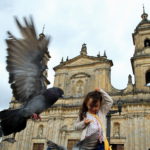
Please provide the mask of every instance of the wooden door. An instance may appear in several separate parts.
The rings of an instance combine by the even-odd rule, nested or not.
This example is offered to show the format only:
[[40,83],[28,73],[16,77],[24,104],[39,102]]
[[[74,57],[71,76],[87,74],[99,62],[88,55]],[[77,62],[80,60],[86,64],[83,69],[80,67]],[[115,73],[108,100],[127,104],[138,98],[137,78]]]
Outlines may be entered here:
[[44,143],[34,143],[33,146],[33,150],[44,150]]

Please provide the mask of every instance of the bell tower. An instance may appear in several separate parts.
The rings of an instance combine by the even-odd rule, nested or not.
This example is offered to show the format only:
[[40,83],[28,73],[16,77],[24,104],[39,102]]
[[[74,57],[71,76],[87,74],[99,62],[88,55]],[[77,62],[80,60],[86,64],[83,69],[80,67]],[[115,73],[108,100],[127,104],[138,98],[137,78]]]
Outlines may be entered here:
[[144,91],[149,91],[150,89],[150,20],[148,20],[148,15],[145,11],[144,5],[143,7],[143,13],[141,16],[142,20],[141,21],[137,26],[132,36],[133,36],[133,42],[135,46],[135,51],[133,57],[131,58],[131,62],[133,71],[135,78],[135,91],[139,91],[137,92]]

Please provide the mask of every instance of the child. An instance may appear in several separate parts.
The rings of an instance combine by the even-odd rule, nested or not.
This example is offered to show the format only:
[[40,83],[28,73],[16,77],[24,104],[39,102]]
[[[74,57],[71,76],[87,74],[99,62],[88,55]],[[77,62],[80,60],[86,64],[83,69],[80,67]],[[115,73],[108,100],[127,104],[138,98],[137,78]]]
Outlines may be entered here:
[[[106,126],[106,115],[109,111],[113,103],[113,101],[112,99],[104,90],[100,89],[95,89],[97,90],[88,93],[85,98],[83,102],[82,106],[80,110],[79,116],[76,122],[75,123],[75,129],[78,130],[82,130],[81,139],[81,141],[94,134],[95,133],[99,134],[98,135],[98,140],[97,138],[98,143],[97,150],[104,150],[104,137],[106,137],[106,134],[104,130],[103,132],[102,124],[105,128]],[[98,119],[95,117],[96,115],[98,118]],[[99,119],[101,122],[101,123],[98,121]]]

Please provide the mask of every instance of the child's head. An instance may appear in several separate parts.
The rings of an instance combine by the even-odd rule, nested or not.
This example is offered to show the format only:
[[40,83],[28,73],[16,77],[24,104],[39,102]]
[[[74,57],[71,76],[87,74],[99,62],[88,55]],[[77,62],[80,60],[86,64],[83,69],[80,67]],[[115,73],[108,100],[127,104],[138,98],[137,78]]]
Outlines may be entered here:
[[79,117],[80,115],[80,120],[83,120],[84,117],[86,117],[86,112],[88,111],[92,113],[97,113],[101,106],[102,98],[102,97],[101,93],[97,90],[90,92],[86,95],[86,96],[83,102],[80,112]]

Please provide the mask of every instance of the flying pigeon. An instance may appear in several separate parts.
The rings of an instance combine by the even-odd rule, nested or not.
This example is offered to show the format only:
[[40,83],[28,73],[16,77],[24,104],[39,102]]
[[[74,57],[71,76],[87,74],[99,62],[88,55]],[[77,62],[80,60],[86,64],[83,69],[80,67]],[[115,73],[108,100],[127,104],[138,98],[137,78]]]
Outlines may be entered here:
[[68,150],[66,148],[55,143],[49,140],[48,142],[47,140],[48,149],[46,150]]
[[74,145],[72,150],[96,150],[97,149],[98,141],[98,133],[96,133],[92,134],[92,135],[85,138],[84,140],[80,141]]
[[44,72],[47,68],[44,62],[45,53],[48,53],[48,49],[47,49],[50,39],[49,37],[44,37],[43,39],[39,39],[37,36],[34,25],[32,17],[29,19],[24,18],[24,24],[23,26],[15,16],[15,20],[23,38],[21,39],[17,38],[9,32],[8,33],[11,39],[5,41],[8,47],[7,50],[8,55],[7,58],[7,66],[6,68],[9,74],[9,81],[15,98],[21,105],[20,107],[15,109],[10,108],[0,112],[0,137],[9,135],[13,133],[19,132],[25,128],[28,119],[32,117],[35,119],[40,119],[39,114],[52,106],[58,99],[62,97],[64,93],[62,89],[57,87],[47,88],[45,83],[48,79],[44,76]]

